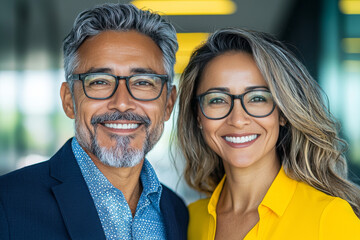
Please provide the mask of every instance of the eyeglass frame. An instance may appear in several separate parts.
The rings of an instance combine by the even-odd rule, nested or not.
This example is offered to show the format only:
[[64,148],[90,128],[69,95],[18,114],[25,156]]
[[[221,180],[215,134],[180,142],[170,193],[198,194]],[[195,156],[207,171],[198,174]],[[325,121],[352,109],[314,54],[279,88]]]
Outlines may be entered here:
[[[234,105],[234,101],[235,99],[239,99],[242,107],[247,114],[253,117],[260,118],[266,117],[272,114],[274,110],[276,105],[274,101],[273,102],[273,106],[271,110],[268,114],[259,116],[254,115],[249,113],[245,106],[243,98],[243,96],[250,92],[257,91],[263,91],[271,93],[269,90],[250,90],[243,93],[244,94],[234,95],[227,92],[220,91],[214,92],[206,92],[196,96],[195,98],[199,103],[200,109],[202,113],[207,119],[214,120],[218,120],[223,119],[230,115],[230,114],[233,109]],[[212,93],[221,93],[227,95],[231,97],[231,105],[228,112],[225,116],[218,118],[212,118],[207,116],[204,112],[202,104],[200,100],[204,96]]]
[[[169,79],[168,75],[155,74],[149,73],[139,74],[135,74],[128,76],[118,76],[108,73],[100,73],[96,72],[98,73],[90,73],[72,74],[67,77],[71,80],[78,80],[82,82],[83,90],[86,96],[91,99],[100,100],[105,100],[111,98],[115,93],[118,87],[120,79],[121,80],[125,80],[127,89],[132,98],[133,98],[140,101],[152,101],[158,99],[161,95],[165,84]],[[130,90],[129,83],[129,79],[136,76],[152,76],[157,77],[161,79],[161,88],[158,96],[154,98],[150,99],[143,99],[134,97],[132,92]],[[89,75],[106,75],[114,77],[116,82],[115,81],[115,86],[113,91],[110,95],[110,96],[103,98],[90,97],[87,93],[85,89],[85,77]]]

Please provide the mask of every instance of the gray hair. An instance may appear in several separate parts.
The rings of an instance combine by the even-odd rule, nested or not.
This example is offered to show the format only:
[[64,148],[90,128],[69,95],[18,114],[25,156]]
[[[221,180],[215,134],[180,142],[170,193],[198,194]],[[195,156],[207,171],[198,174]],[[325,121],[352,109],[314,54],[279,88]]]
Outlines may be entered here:
[[65,76],[72,93],[73,89],[73,81],[68,77],[74,72],[78,65],[78,60],[77,51],[81,44],[88,38],[99,34],[102,32],[111,30],[116,31],[126,31],[135,30],[150,37],[159,47],[163,54],[164,67],[169,78],[167,86],[171,90],[174,74],[175,57],[178,46],[175,28],[167,21],[158,14],[147,11],[141,10],[130,4],[103,4],[82,12],[77,16],[72,29],[63,42],[64,64]]

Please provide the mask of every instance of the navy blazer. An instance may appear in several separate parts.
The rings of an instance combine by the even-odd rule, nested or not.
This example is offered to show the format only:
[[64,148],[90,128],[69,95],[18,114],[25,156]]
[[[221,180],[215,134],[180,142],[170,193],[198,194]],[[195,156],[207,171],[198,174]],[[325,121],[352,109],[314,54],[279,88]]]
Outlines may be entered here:
[[[106,239],[94,203],[71,148],[71,138],[50,160],[15,171],[0,177],[0,240],[7,240],[33,240],[53,240],[62,239],[85,240],[92,239],[97,240]],[[163,185],[163,189],[160,203],[168,238],[170,240],[180,240],[187,239],[188,212],[184,202],[173,192]]]

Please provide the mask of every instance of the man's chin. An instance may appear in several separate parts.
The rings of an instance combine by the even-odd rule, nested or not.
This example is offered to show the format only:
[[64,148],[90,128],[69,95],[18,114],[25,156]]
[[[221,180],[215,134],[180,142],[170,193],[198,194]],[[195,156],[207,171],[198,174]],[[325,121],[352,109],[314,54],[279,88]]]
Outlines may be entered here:
[[130,148],[117,148],[107,149],[106,147],[102,147],[96,146],[93,150],[94,155],[105,165],[112,167],[119,168],[124,168],[133,167],[139,164],[144,158],[145,153],[141,150],[134,149]]
[[143,160],[142,158],[141,160],[136,162],[134,161],[130,162],[126,162],[126,163],[120,161],[116,162],[114,162],[106,160],[101,160],[100,158],[100,161],[103,165],[114,168],[131,168],[136,166],[140,164]]

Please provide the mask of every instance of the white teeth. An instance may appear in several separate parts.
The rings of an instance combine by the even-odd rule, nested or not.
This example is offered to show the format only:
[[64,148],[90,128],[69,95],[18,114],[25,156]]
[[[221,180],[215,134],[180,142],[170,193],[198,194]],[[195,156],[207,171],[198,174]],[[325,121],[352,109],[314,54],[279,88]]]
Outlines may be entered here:
[[238,137],[230,137],[226,136],[225,139],[226,141],[234,143],[245,143],[253,140],[257,138],[257,135],[255,134],[253,135]]
[[134,129],[138,128],[139,124],[133,124],[135,123],[129,124],[119,124],[109,123],[105,123],[104,125],[109,128],[120,129]]

